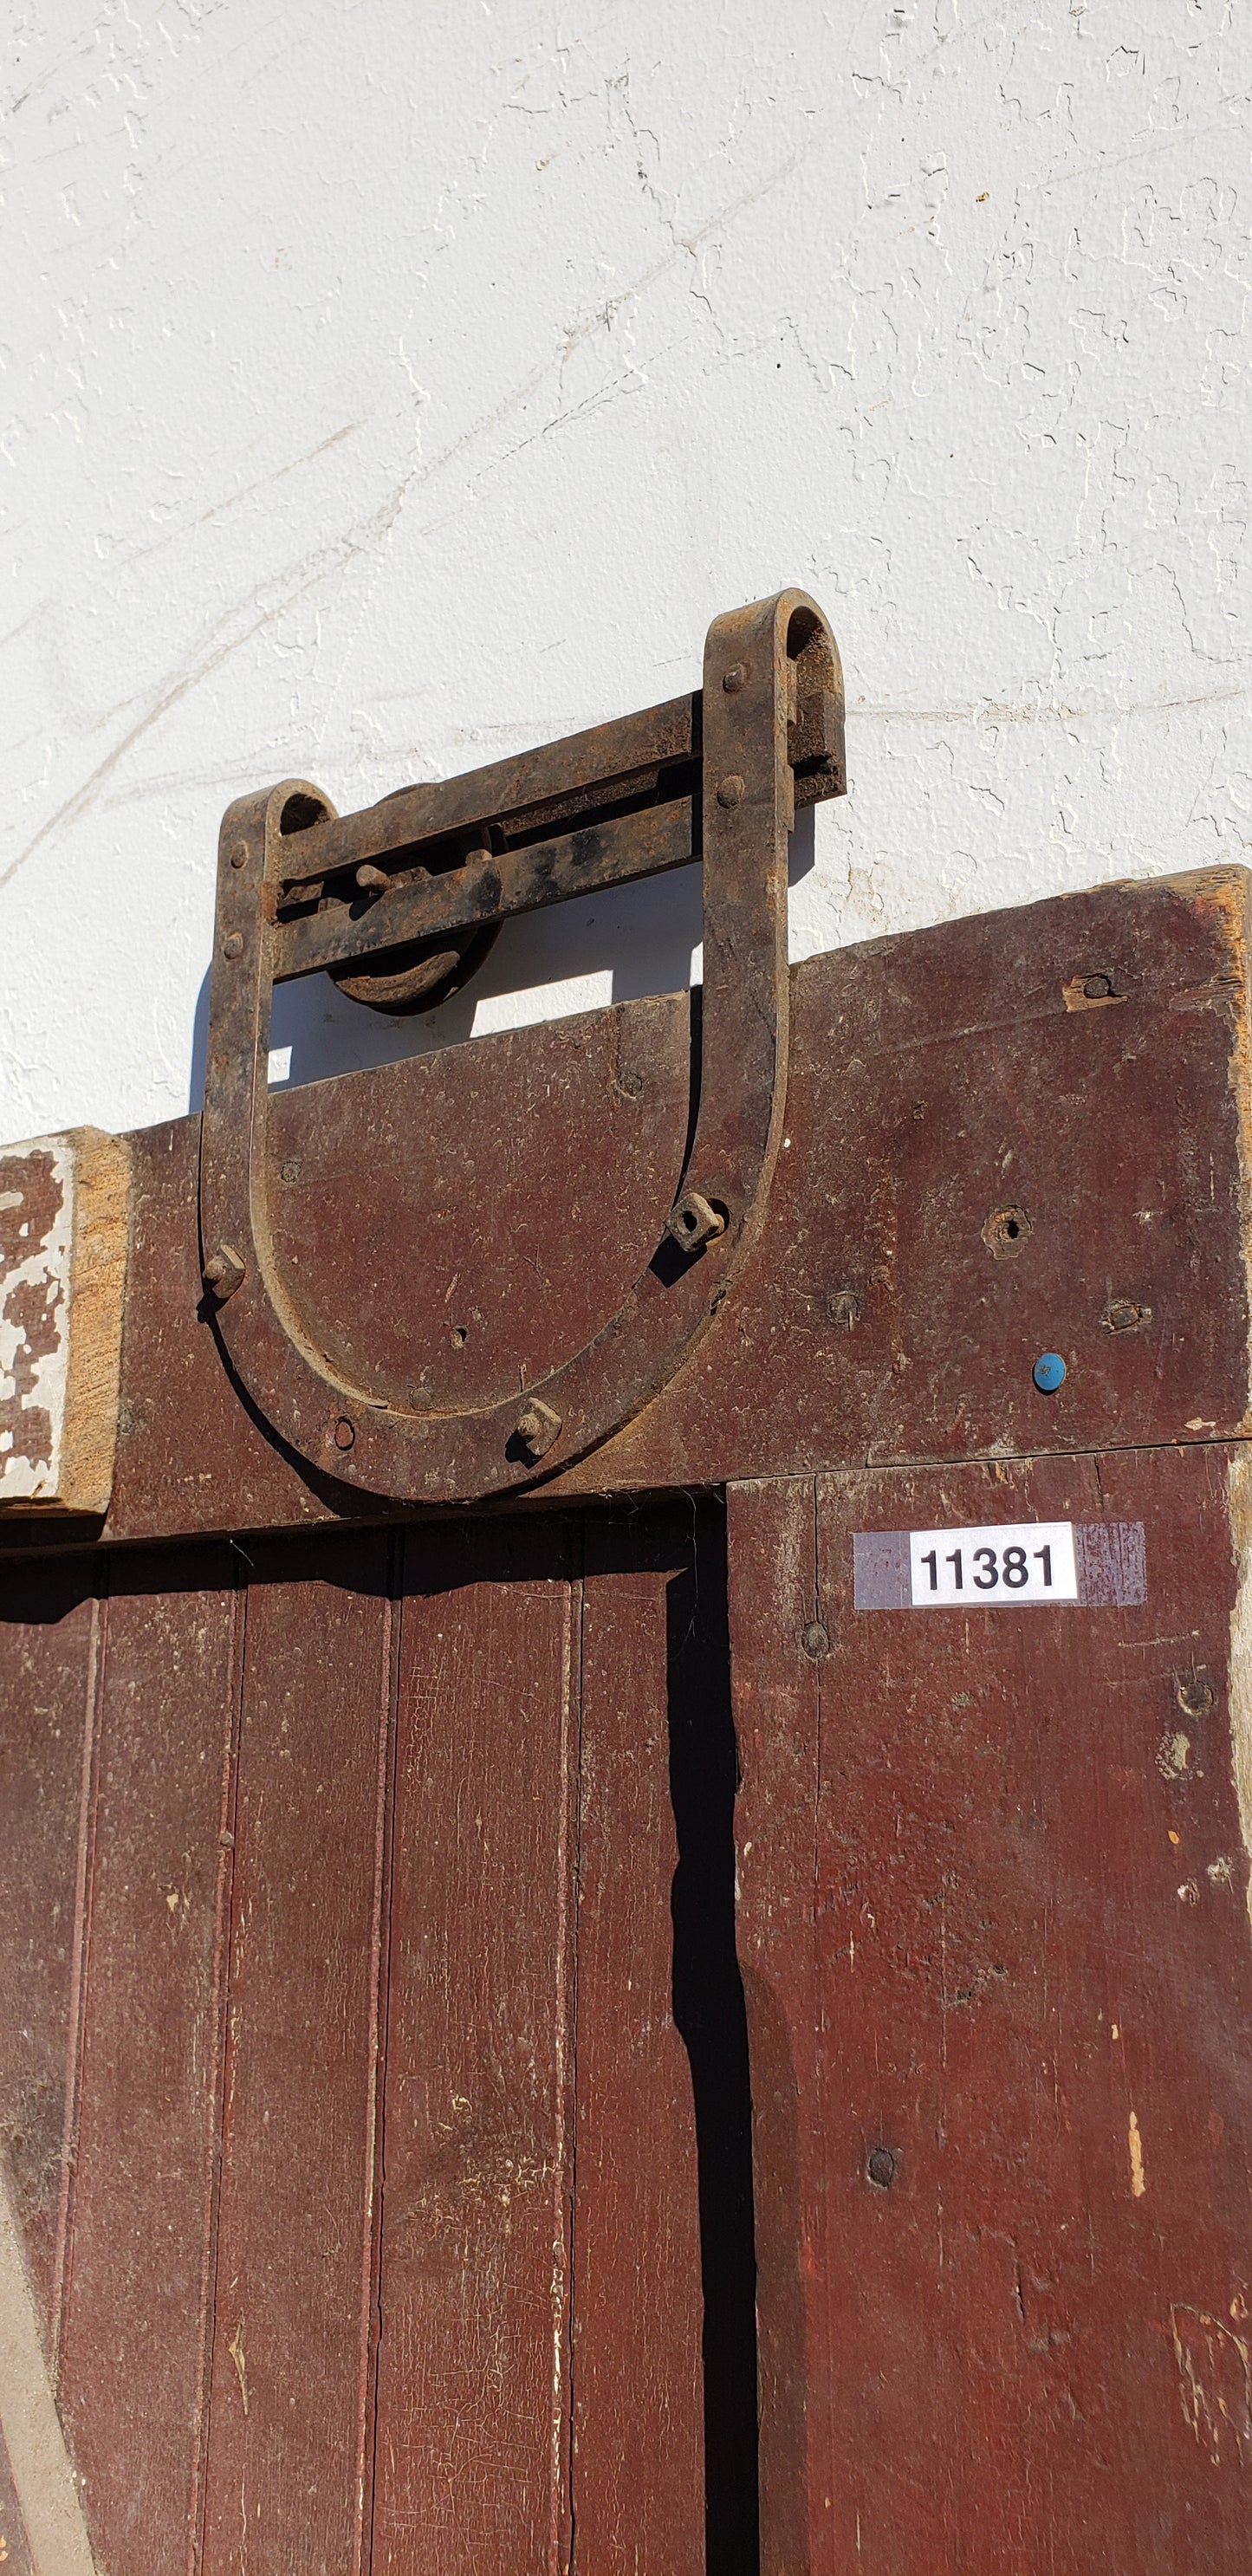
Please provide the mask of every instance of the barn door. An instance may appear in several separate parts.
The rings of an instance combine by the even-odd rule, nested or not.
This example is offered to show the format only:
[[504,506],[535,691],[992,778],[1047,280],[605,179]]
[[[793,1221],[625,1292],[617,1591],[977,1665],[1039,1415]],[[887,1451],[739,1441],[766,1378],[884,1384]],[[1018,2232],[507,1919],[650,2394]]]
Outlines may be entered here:
[[[344,819],[305,781],[232,806],[222,836],[205,1115],[121,1139],[55,1137],[0,1155],[0,2540],[27,2576],[1077,2576],[1245,2576],[1252,2451],[1252,1773],[1247,878],[1228,869],[953,924],[786,967],[787,837],[796,807],[843,788],[837,656],[820,611],[792,592],[714,623],[699,693]],[[425,1007],[472,974],[503,917],[700,857],[705,877],[704,995],[647,999],[271,1097],[264,1077],[273,984],[324,968],[371,1008]]]
[[[6,1627],[2,1805],[4,2143],[46,2351],[99,2565],[148,2576],[176,2568],[429,2571],[702,2566],[746,2568],[755,2527],[755,2359],[747,2048],[733,1927],[734,1752],[728,1693],[723,1515],[686,1501],[626,1516],[609,1513],[138,1553],[29,1570]],[[38,2480],[30,2450],[12,2463],[29,2510]],[[9,2498],[8,2563],[23,2565],[23,2525]]]

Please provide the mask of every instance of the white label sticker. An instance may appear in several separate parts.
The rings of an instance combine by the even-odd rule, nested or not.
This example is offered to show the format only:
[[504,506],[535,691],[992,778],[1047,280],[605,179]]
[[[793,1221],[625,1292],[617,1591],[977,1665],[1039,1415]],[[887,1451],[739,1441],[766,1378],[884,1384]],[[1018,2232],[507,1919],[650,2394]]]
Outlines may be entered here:
[[917,1607],[960,1604],[995,1607],[1078,1601],[1078,1586],[1072,1523],[1041,1523],[962,1527],[908,1533],[911,1604]]

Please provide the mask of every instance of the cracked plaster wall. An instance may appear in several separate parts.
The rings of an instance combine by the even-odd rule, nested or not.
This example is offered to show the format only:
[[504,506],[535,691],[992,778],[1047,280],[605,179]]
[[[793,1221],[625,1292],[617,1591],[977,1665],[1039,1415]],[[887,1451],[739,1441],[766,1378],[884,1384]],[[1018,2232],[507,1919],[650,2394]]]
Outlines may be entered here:
[[[4,616],[0,985],[5,1033],[0,1138],[91,1120],[114,1129],[182,1112],[193,1089],[220,809],[247,786],[303,772],[344,808],[672,693],[697,677],[704,626],[717,609],[799,580],[832,614],[848,673],[850,794],[795,852],[795,953],[1090,882],[1244,857],[1252,829],[1249,361],[1252,10],[1218,0],[835,0],[462,4],[366,0],[15,0],[6,17],[1,155],[7,246],[0,413],[12,594]],[[491,1025],[684,981],[699,930],[692,872],[507,928],[484,982],[429,1023],[387,1024],[337,999],[322,978],[279,996],[275,1037],[296,1080]]]

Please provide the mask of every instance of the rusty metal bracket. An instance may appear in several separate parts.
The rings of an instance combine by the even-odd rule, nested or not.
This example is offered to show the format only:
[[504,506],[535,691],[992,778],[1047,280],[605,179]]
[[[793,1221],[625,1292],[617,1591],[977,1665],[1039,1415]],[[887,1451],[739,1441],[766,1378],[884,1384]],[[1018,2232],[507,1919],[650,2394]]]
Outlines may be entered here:
[[[315,786],[291,780],[228,807],[221,832],[200,1179],[201,1251],[205,1283],[231,1365],[268,1422],[309,1463],[371,1493],[429,1503],[464,1502],[521,1488],[594,1449],[655,1396],[709,1326],[759,1230],[781,1134],[787,1073],[787,842],[796,806],[845,791],[840,657],[821,610],[799,590],[717,618],[706,637],[703,691],[447,782],[409,788],[361,813],[341,819]],[[276,1259],[269,1211],[268,1050],[273,983],[328,969],[355,997],[389,1010],[427,1006],[467,974],[503,917],[703,858],[704,970],[697,1118],[668,1209],[658,1209],[656,1254],[588,1345],[519,1396],[453,1412],[415,1411],[407,1391],[375,1383],[366,1360],[352,1383],[315,1347]]]

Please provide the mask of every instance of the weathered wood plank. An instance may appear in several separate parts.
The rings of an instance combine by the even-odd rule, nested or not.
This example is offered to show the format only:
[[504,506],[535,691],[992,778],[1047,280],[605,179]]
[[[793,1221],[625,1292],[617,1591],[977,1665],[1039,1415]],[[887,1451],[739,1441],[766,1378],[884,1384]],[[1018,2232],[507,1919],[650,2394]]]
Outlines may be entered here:
[[675,2017],[673,1892],[680,1861],[670,1789],[669,1718],[675,1587],[690,1622],[691,1533],[662,1512],[633,1530],[619,1520],[589,1521],[581,1648],[582,1694],[580,1758],[574,2345],[573,2349],[575,2566],[581,2570],[647,2568],[653,2576],[675,2576],[704,2564],[705,2510],[699,2178],[690,2062]]
[[309,2570],[356,2571],[362,2564],[370,2361],[383,1779],[391,1682],[388,1540],[380,1535],[325,1548],[258,1545],[252,1552],[236,1807],[223,2155],[217,2239],[204,2541],[207,2576],[309,2576]]
[[127,1140],[84,1127],[0,1152],[0,1514],[103,1514],[109,1506],[117,1428],[130,1157]]
[[[744,1956],[772,1955],[800,2105],[795,2226],[806,2272],[804,2370],[812,2576],[864,2559],[889,2576],[955,2576],[973,2563],[1090,2576],[1112,2564],[1236,2572],[1245,2562],[1243,2491],[1251,2451],[1247,2255],[1252,2206],[1252,1994],[1245,1843],[1231,1761],[1248,1719],[1229,1698],[1236,1581],[1225,1453],[1215,1450],[831,1478],[819,1495],[820,1612],[833,1642],[820,1674],[819,1782],[812,1859],[798,1869],[790,1807],[769,1767],[745,1791]],[[858,1611],[851,1604],[854,1530],[1104,1517],[1145,1523],[1149,1597],[1141,1606]],[[807,1613],[779,1514],[755,1585],[797,1623]],[[775,1732],[811,1741],[810,1684],[777,1694]],[[774,1892],[797,1919],[793,1946],[769,1917]]]
[[[1240,1434],[1248,1415],[1249,1341],[1244,1224],[1248,1185],[1243,1066],[1249,1049],[1242,870],[1079,895],[820,957],[793,971],[788,1131],[759,1248],[696,1355],[624,1433],[550,1486],[542,1500],[935,1456],[1024,1454]],[[526,1362],[526,1384],[568,1352],[590,1313],[608,1318],[639,1245],[662,1226],[683,1147],[688,1005],[674,998],[501,1036],[275,1099],[276,1204],[284,1261],[322,1347],[376,1352],[384,1376],[402,1361],[419,1402],[458,1401]],[[383,1515],[391,1509],[289,1459],[240,1400],[200,1307],[195,1121],[135,1138],[134,1222],[111,1537]],[[1047,1347],[1066,1356],[1066,1383],[1049,1399],[1033,1385],[1032,1362]],[[641,1075],[643,1091],[622,1099],[617,1072]]]
[[83,1884],[96,1673],[96,1562],[81,1558],[6,1568],[0,1583],[0,2051],[0,2149],[49,2358],[55,2356],[64,2206],[73,2142]]
[[389,1957],[373,2564],[377,2576],[474,2576],[491,2568],[557,2571],[568,2564],[568,2423],[572,1914],[570,1805],[576,1774],[576,1627],[569,1558],[578,1533],[513,1525],[410,1533],[399,1673]]
[[102,2565],[136,2576],[166,2576],[183,2564],[198,2517],[213,2195],[219,2142],[223,1948],[230,1875],[229,1823],[242,1605],[227,1548],[111,1559],[100,1692],[76,2141],[69,2214],[58,2396]]
[[751,2060],[759,2360],[760,2564],[765,2576],[809,2568],[811,2536],[829,2518],[830,2465],[824,2453],[827,2312],[822,2293],[822,2196],[813,2186],[821,2155],[821,2001],[814,1902],[823,1638],[817,1570],[815,1491],[811,1478],[734,1484],[727,1496],[731,1668],[735,1725],[742,1779],[735,1826],[738,1858],[738,1951],[744,1986]]

